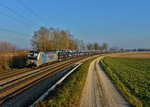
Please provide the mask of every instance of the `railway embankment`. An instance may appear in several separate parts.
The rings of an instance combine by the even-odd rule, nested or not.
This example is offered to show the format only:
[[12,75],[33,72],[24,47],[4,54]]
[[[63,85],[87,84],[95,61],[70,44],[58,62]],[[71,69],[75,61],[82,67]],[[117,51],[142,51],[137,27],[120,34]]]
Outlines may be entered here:
[[[51,64],[53,65],[43,67],[38,69],[33,70],[29,71],[31,70],[26,71],[26,69],[22,71],[17,71],[12,73],[8,73],[4,75],[0,78],[5,78],[5,81],[1,81],[2,89],[0,89],[0,101],[1,105],[0,106],[5,107],[13,106],[16,107],[26,107],[32,105],[33,103],[34,102],[50,88],[59,80],[63,77],[75,67],[76,67],[77,63],[78,62],[82,60],[84,58],[75,58],[73,59],[72,59],[60,62],[56,64]],[[22,72],[21,74],[19,73]],[[8,77],[11,76],[10,78]]]
[[87,74],[89,66],[91,62],[92,61],[97,57],[92,57],[94,58],[91,58],[83,62],[83,64],[79,67],[69,76],[60,84],[54,89],[56,90],[51,91],[46,99],[36,104],[36,106],[80,106],[80,103],[82,91],[83,90],[86,79]]

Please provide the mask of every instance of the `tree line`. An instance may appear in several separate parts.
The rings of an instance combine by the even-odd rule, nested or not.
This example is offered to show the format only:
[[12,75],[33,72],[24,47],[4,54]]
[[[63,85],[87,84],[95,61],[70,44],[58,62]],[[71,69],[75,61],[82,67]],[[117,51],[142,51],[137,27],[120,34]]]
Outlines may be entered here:
[[107,43],[103,43],[101,46],[99,43],[95,42],[94,43],[88,42],[86,46],[88,50],[107,50],[108,46],[108,44]]
[[0,52],[14,52],[19,49],[18,46],[15,45],[9,42],[5,41],[0,41]]
[[72,34],[68,31],[58,29],[50,28],[49,29],[45,27],[41,27],[40,29],[34,32],[34,36],[32,38],[31,43],[33,47],[34,51],[35,50],[45,51],[58,50],[56,49],[61,50],[67,49],[72,50],[86,50],[84,49],[93,50],[106,50],[108,48],[108,44],[106,43],[102,43],[104,44],[100,45],[96,42],[92,43],[90,42],[89,41],[86,45],[83,40],[79,40],[74,38]]

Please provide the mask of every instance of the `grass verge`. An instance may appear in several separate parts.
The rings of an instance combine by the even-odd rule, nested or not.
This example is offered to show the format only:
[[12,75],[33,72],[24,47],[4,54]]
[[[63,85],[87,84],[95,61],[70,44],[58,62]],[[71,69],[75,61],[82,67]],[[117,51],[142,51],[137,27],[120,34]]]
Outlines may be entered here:
[[96,58],[98,57],[94,57],[92,58],[91,58],[86,61],[78,68],[68,77],[58,86],[56,87],[54,91],[50,93],[50,95],[47,99],[46,101],[43,101],[37,104],[36,105],[36,106],[49,107],[49,106],[52,107],[78,107],[80,106],[80,102],[83,88],[84,88],[85,83],[89,67],[90,63]]

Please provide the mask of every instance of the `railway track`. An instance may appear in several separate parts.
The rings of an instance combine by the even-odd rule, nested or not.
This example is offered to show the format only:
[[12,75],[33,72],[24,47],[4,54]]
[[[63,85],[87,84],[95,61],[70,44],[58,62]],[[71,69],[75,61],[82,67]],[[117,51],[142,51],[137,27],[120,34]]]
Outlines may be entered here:
[[2,81],[9,78],[20,74],[26,72],[30,71],[32,69],[27,68],[23,68],[25,69],[22,69],[12,72],[5,73],[0,75],[0,81]]
[[[60,65],[65,62],[68,62],[70,60],[67,60],[62,62],[56,63],[54,63],[47,67],[47,66],[40,68],[35,69],[27,68],[22,69],[11,73],[12,72],[8,73],[4,74],[5,75],[0,75],[0,88],[1,90],[2,86],[6,85],[6,84],[14,82],[19,79],[21,79],[27,77],[27,76],[37,72],[40,72],[42,70],[53,67],[59,65]],[[73,60],[72,58],[71,60]]]
[[[74,59],[73,59],[61,62],[56,64],[52,64],[51,66],[40,68],[41,69],[31,70],[27,71],[27,73],[24,73],[26,70],[25,71],[21,71],[17,73],[18,72],[8,74],[7,76],[1,77],[0,78],[4,78],[7,77],[5,81],[6,82],[1,82],[0,85],[1,86],[0,89],[0,104],[2,104],[7,100],[20,93],[23,92],[23,91],[28,89],[34,85],[55,74],[69,67],[70,66],[74,65],[74,63],[84,58],[76,58]],[[8,76],[8,75],[11,75],[9,79]],[[23,76],[22,72],[23,73],[25,74]]]
[[[35,69],[31,68],[33,69],[29,68],[26,68],[22,69],[12,72],[10,72],[3,74],[0,75],[0,85],[1,83],[2,82],[3,82],[8,79],[13,77],[17,77],[16,76],[21,74],[21,75],[28,72],[35,70],[44,69],[42,68],[47,68],[47,66],[44,67]],[[50,65],[50,67],[54,65],[58,65],[54,63]],[[61,62],[60,61],[60,63],[61,63]]]

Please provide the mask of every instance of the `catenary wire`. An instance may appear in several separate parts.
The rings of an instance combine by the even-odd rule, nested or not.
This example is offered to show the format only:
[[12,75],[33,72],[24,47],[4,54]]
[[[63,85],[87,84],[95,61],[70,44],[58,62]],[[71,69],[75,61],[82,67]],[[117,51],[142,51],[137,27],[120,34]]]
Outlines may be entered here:
[[0,2],[0,5],[3,6],[3,7],[8,9],[8,10],[21,17],[25,20],[26,20],[31,23],[37,26],[39,26],[39,25],[33,22],[29,19],[19,13],[12,9]]
[[23,35],[30,36],[31,38],[31,35],[26,33],[20,32],[15,31],[3,28],[0,28],[0,31],[11,32],[11,33],[15,33]]
[[22,20],[19,19],[11,16],[5,13],[0,11],[0,14],[4,16],[9,17],[11,19],[18,21],[27,25],[31,25],[32,27],[32,24],[27,23]]
[[39,18],[39,19],[45,23],[50,26],[47,22],[46,20],[45,20],[40,16],[36,13],[30,8],[21,1],[20,0],[16,0],[21,4],[27,9],[29,10],[27,11],[29,11],[34,15]]

